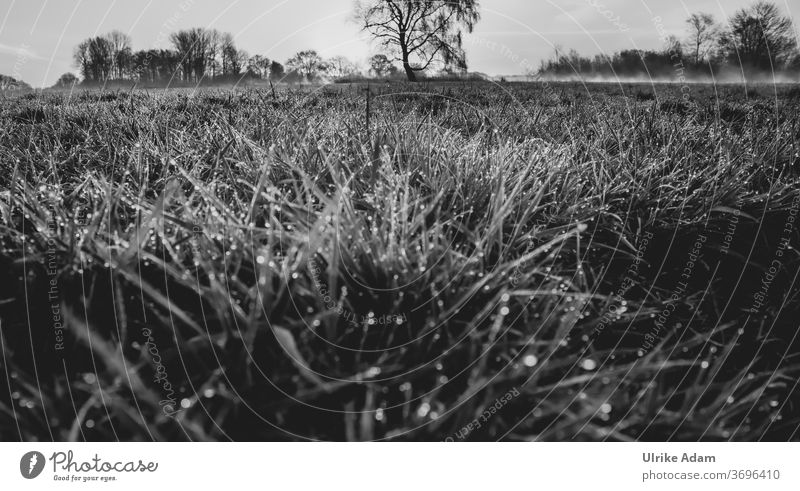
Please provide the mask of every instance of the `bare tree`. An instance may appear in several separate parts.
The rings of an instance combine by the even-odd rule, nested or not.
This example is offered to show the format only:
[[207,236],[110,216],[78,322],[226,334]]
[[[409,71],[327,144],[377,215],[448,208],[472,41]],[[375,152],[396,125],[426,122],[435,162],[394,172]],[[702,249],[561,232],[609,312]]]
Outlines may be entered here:
[[305,50],[298,53],[288,60],[286,65],[289,70],[294,71],[307,80],[311,80],[327,70],[327,65],[315,50]]
[[207,60],[205,54],[207,49],[205,32],[201,27],[179,31],[170,35],[170,39],[179,57],[184,79],[186,81],[192,80],[193,76],[198,82],[204,74]]
[[417,81],[416,73],[426,70],[434,63],[441,63],[446,68],[455,66],[466,70],[466,58],[462,45],[462,31],[471,32],[480,17],[478,0],[369,0],[363,2],[359,0],[356,4],[355,17],[361,24],[364,31],[368,32],[402,64],[409,81]]
[[123,78],[127,71],[127,67],[130,63],[130,56],[129,39],[126,47],[124,43],[115,45],[111,35],[93,37],[83,41],[74,49],[73,56],[75,65],[80,71],[86,83],[97,83],[104,82],[114,77]]
[[235,65],[238,54],[233,37],[230,33],[222,33],[220,40],[220,49],[222,73],[224,76],[234,72],[233,67]]
[[72,73],[63,73],[55,83],[54,87],[59,88],[65,88],[72,89],[79,81],[77,77]]
[[358,71],[358,69],[354,63],[344,56],[336,56],[329,59],[327,63],[328,65],[328,74],[333,78],[350,76]]
[[682,57],[683,53],[683,44],[677,36],[673,35],[668,35],[664,40],[663,48],[663,52],[668,55],[678,57]]
[[107,34],[105,38],[111,51],[111,65],[112,76],[117,79],[123,79],[129,70],[131,62],[132,48],[132,42],[130,36],[118,30],[114,30]]
[[271,60],[261,55],[258,54],[251,57],[247,62],[247,70],[252,73],[263,79],[268,79],[270,75]]
[[107,37],[99,36],[88,40],[88,52],[92,74],[93,81],[98,82],[104,82],[111,78],[113,66],[113,49]]
[[73,58],[76,68],[78,68],[84,80],[91,80],[92,76],[91,59],[89,53],[89,40],[85,40],[76,46],[73,52]]
[[132,56],[133,60],[133,66],[132,75],[139,80],[148,83],[165,82],[170,81],[179,70],[179,65],[180,59],[174,51],[163,49],[150,49],[135,52]]
[[232,60],[231,71],[232,75],[238,75],[245,71],[247,66],[247,63],[250,57],[249,53],[242,49],[237,48],[236,53]]
[[210,69],[212,79],[216,78],[219,65],[218,59],[221,49],[222,40],[225,34],[221,33],[215,29],[207,30],[206,32],[205,55],[207,59],[207,69]]
[[394,75],[399,71],[390,58],[383,54],[376,54],[369,59],[370,72],[377,77],[384,77]]
[[696,66],[707,58],[718,41],[719,35],[719,28],[711,14],[701,12],[692,14],[686,21],[688,27],[689,35],[686,44],[687,51],[693,57],[693,61]]
[[725,31],[720,40],[720,46],[731,62],[739,64],[746,69],[771,70],[782,68],[796,53],[796,42],[791,18],[782,15],[778,8],[773,4],[763,1],[759,1],[751,7],[737,11],[730,21],[729,28]]

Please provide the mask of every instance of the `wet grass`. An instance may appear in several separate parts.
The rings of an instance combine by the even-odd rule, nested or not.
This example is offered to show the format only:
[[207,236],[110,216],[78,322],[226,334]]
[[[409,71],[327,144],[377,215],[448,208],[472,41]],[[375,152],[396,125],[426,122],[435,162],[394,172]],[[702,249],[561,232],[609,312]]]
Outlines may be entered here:
[[338,86],[315,90],[64,93],[3,100],[0,106],[0,326],[4,388],[0,389],[0,440],[297,440],[497,440],[796,440],[798,423],[798,231],[798,101],[792,88],[691,87],[692,106],[684,105],[679,87],[582,86],[575,84],[437,84],[372,86],[368,129],[363,86]]

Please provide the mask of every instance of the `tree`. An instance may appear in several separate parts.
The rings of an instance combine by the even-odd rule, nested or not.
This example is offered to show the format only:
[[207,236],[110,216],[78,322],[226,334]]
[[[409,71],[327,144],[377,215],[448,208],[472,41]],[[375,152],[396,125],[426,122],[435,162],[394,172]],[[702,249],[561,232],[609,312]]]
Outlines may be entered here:
[[113,48],[110,42],[104,37],[95,37],[89,41],[89,53],[92,63],[94,75],[94,80],[99,82],[108,80],[111,76],[113,67]]
[[247,62],[247,71],[255,75],[260,78],[265,79],[269,78],[270,74],[271,61],[265,57],[261,55],[253,55]]
[[719,29],[712,15],[700,12],[692,14],[686,21],[689,33],[686,44],[686,50],[693,58],[694,65],[699,65],[702,61],[706,60],[714,46],[718,43],[719,33]]
[[225,33],[221,35],[220,44],[220,50],[222,61],[222,75],[238,74],[240,67],[238,65],[239,54],[235,44],[233,36],[229,33]]
[[205,38],[205,56],[207,60],[206,65],[206,71],[210,70],[210,74],[212,79],[216,78],[218,74],[217,72],[219,67],[219,59],[222,49],[221,45],[226,34],[221,33],[215,29],[206,30]]
[[278,80],[282,79],[285,75],[285,69],[283,65],[277,61],[273,61],[270,66],[269,74],[270,80]]
[[105,35],[92,38],[83,41],[74,49],[73,56],[75,64],[86,81],[90,83],[99,83],[111,79],[123,79],[130,75],[132,64],[131,40],[129,36],[119,31],[113,31]]
[[85,80],[91,80],[92,74],[91,59],[89,53],[89,40],[85,40],[78,44],[73,51],[73,59],[76,66]]
[[399,71],[390,58],[383,54],[376,54],[369,59],[370,72],[377,77],[384,77],[394,75]]
[[7,91],[24,91],[31,90],[31,87],[26,83],[20,80],[18,80],[12,77],[0,74],[0,92]]
[[79,82],[78,78],[72,73],[67,72],[61,75],[53,87],[60,88],[66,88],[71,89]]
[[294,71],[307,80],[311,80],[321,74],[327,71],[328,67],[326,62],[322,59],[316,51],[312,50],[305,50],[298,53],[288,60],[286,65],[289,70]]
[[346,77],[355,74],[358,70],[355,64],[347,58],[343,56],[337,56],[328,60],[327,64],[328,68],[328,75],[335,78]]
[[461,69],[466,69],[466,58],[462,45],[462,30],[471,31],[480,18],[478,0],[368,0],[364,2],[359,0],[356,4],[355,16],[362,26],[362,30],[367,32],[394,56],[394,60],[402,63],[409,81],[417,81],[416,73],[426,70],[434,63],[440,63],[446,67],[456,66]]
[[245,71],[246,71],[248,62],[250,56],[248,52],[242,49],[237,49],[236,55],[233,62],[232,67],[232,72],[234,75],[238,75]]
[[663,54],[671,56],[682,57],[683,53],[683,45],[678,37],[674,35],[669,35],[664,39]]
[[192,28],[171,34],[170,39],[179,57],[184,79],[199,82],[206,74],[208,69],[213,67],[217,51],[219,32],[200,28]]
[[738,63],[745,69],[752,69],[770,71],[780,68],[790,60],[796,52],[796,43],[791,19],[782,15],[776,6],[762,0],[750,7],[737,11],[730,21],[730,25],[720,40],[720,47],[727,56],[731,63]]
[[130,36],[115,29],[103,37],[107,40],[107,44],[110,51],[111,71],[111,77],[118,79],[123,79],[128,73],[130,68],[131,62],[132,51],[131,47],[132,43]]
[[133,73],[135,77],[142,81],[149,83],[154,83],[171,80],[180,68],[180,58],[176,52],[170,50],[160,49],[153,49],[144,51],[138,51],[133,54]]

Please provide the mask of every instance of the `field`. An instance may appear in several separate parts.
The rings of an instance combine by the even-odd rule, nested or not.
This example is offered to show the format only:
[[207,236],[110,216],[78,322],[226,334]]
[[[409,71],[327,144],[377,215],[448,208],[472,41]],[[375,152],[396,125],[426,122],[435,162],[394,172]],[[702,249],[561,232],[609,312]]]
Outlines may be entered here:
[[48,93],[1,99],[0,104],[0,413],[0,440],[421,440],[425,441],[530,440],[798,440],[800,423],[798,313],[800,170],[800,89],[793,87],[451,83],[350,85],[304,88]]

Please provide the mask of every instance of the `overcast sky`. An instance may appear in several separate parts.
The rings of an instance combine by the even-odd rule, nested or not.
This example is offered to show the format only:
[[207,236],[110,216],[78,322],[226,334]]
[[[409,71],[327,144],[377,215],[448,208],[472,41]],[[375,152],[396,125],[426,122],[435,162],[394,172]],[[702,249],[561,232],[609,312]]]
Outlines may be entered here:
[[[62,73],[75,70],[71,57],[73,47],[85,38],[118,29],[131,35],[135,49],[168,47],[168,33],[184,28],[202,26],[234,33],[238,47],[282,62],[301,49],[317,49],[323,56],[344,55],[362,63],[375,49],[351,19],[353,0],[0,0],[0,73],[20,78],[36,87],[52,85]],[[726,19],[736,10],[754,2],[747,0],[481,0],[482,18],[474,33],[465,40],[470,70],[495,75],[523,74],[552,53],[555,46],[574,48],[585,55],[631,48],[656,48],[662,45],[660,33],[684,35],[683,21],[689,12],[702,11],[711,13],[719,20]],[[800,0],[776,0],[782,11],[800,20]]]

